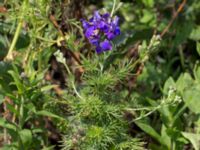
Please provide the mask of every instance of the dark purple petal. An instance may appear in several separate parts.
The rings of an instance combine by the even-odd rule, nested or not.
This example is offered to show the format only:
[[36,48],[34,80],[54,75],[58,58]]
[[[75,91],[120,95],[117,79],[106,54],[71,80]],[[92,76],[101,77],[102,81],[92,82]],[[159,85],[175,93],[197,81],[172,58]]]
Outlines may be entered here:
[[102,48],[99,46],[96,47],[96,52],[99,54],[103,52]]
[[82,19],[81,21],[82,21],[83,28],[86,29],[90,27],[89,23],[85,20]]
[[109,20],[107,19],[111,16],[110,15],[109,13],[106,13],[102,15],[102,19],[103,17],[105,20]]
[[87,27],[85,34],[86,37],[89,38],[94,35],[95,35],[95,30],[97,29],[93,26],[92,26],[88,28]]
[[109,30],[109,26],[106,22],[102,21],[100,21],[99,25],[98,25],[100,30],[104,32],[105,33],[107,33]]
[[121,32],[119,27],[116,27],[114,31],[115,36],[116,35],[120,35],[120,31]]
[[110,40],[114,39],[116,35],[112,32],[108,32],[106,35],[108,39],[109,40]]
[[99,45],[99,39],[95,38],[91,39],[89,41],[92,45],[97,46]]
[[88,20],[90,21],[88,22],[93,23],[94,19],[94,17],[93,17]]
[[101,47],[103,51],[111,50],[112,49],[112,45],[106,38],[104,41],[100,43],[100,47]]

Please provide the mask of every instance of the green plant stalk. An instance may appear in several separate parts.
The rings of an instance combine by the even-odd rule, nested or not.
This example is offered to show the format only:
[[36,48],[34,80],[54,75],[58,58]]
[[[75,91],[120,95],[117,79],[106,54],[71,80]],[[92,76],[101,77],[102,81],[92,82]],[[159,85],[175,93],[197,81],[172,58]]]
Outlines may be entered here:
[[[83,98],[79,93],[76,88],[75,85],[74,81],[71,81],[72,86],[76,95],[81,99],[83,99]],[[70,77],[71,75],[72,77],[72,74],[68,66],[64,61],[63,63]]]
[[5,56],[5,60],[12,60],[13,59],[12,52],[14,49],[18,39],[20,33],[22,28],[23,20],[21,19],[18,24],[15,34],[13,40],[9,49],[6,58]]
[[116,0],[114,0],[113,8],[112,9],[111,14],[111,18],[113,15],[115,10],[116,4]]
[[20,129],[22,129],[24,122],[24,98],[22,95],[21,100],[21,104],[19,110],[20,117],[19,118],[19,125]]
[[175,144],[172,138],[171,139],[171,146],[170,150],[175,150]]
[[179,110],[175,116],[174,116],[172,124],[171,122],[171,127],[173,127],[176,121],[185,110],[187,107],[187,105],[185,103]]
[[184,61],[184,57],[183,50],[180,46],[179,50],[179,54],[182,68],[185,68]]
[[42,57],[41,50],[42,52],[41,48],[39,51],[38,62],[38,70],[41,71],[42,69]]
[[73,75],[72,74],[68,66],[64,61],[63,63],[69,75]]
[[12,52],[13,51],[15,47],[20,33],[22,28],[23,22],[23,18],[25,10],[26,6],[27,8],[27,2],[29,1],[25,0],[24,0],[21,9],[22,7],[22,12],[19,19],[19,22],[16,29],[13,40],[12,41],[11,45],[5,58],[5,60],[11,60],[13,59]]

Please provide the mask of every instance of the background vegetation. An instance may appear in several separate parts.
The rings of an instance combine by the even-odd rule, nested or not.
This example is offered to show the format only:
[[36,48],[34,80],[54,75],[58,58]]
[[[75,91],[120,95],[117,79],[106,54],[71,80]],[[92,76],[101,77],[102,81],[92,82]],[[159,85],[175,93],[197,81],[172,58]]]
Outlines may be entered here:
[[[104,0],[0,0],[0,113],[0,149],[5,150],[56,150],[60,149],[67,150],[138,150],[142,149],[163,150],[200,150],[200,66],[199,62],[200,54],[200,0],[194,0]],[[80,20],[90,18],[95,10],[102,12],[110,12],[113,8],[114,14],[120,17],[121,35],[113,40],[113,50],[98,54],[85,38]]]

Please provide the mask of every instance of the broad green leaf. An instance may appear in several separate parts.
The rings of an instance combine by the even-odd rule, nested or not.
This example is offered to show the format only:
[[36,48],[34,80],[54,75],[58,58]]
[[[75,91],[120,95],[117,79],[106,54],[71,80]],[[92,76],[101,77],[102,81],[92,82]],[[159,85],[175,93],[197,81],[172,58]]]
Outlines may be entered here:
[[183,94],[183,99],[188,108],[193,112],[198,113],[200,113],[200,86],[196,85],[197,86],[190,87],[190,88],[185,90]]
[[188,73],[183,73],[185,74],[181,74],[176,83],[177,90],[178,90],[182,95],[184,91],[187,87],[188,88],[192,87],[194,81],[193,80],[190,74]]
[[166,144],[165,143],[162,139],[160,135],[149,125],[145,123],[138,121],[135,122],[138,127],[139,127],[145,132],[151,136],[155,139],[162,144]]
[[197,134],[185,132],[181,132],[184,137],[190,141],[193,146],[195,150],[200,150],[200,134]]
[[22,130],[18,132],[20,133],[18,133],[20,137],[23,144],[23,146],[27,148],[32,142],[32,135],[31,130],[25,129]]

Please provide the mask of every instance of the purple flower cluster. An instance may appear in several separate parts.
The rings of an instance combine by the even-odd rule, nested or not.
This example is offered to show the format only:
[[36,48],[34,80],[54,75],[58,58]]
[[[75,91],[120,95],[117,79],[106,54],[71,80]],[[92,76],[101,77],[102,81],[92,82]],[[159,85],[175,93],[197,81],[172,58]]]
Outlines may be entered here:
[[95,11],[93,17],[88,20],[90,21],[87,21],[83,19],[82,20],[81,19],[84,30],[84,34],[91,44],[95,46],[96,48],[96,52],[99,53],[103,52],[104,51],[111,50],[112,48],[111,40],[115,38],[116,36],[120,34],[119,19],[120,18],[116,16],[113,18],[112,19],[109,13],[101,14],[97,11]]

